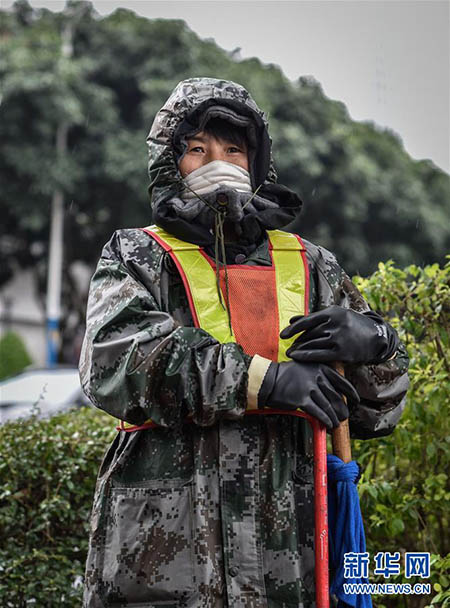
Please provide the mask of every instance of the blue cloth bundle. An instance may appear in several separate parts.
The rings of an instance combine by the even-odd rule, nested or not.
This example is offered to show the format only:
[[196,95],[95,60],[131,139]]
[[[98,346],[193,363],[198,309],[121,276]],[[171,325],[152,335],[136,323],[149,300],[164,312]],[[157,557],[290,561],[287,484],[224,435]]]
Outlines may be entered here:
[[346,464],[337,456],[327,455],[328,481],[328,514],[329,530],[330,562],[331,567],[334,571],[334,576],[329,591],[338,598],[338,608],[346,608],[350,606],[356,608],[372,608],[371,596],[367,594],[348,594],[344,592],[343,583],[368,583],[367,578],[344,578],[344,554],[352,552],[357,553],[364,553],[366,549],[365,537],[357,487],[357,483],[360,473],[359,466],[354,460]]

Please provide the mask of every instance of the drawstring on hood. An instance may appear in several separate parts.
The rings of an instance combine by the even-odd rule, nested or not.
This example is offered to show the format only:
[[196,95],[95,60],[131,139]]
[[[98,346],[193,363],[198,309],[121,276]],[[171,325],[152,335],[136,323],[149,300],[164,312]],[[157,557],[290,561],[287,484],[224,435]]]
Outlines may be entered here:
[[[220,286],[220,264],[225,268],[226,305],[230,328],[232,333],[228,287],[227,264],[234,263],[234,257],[239,253],[244,253],[246,257],[267,237],[265,230],[280,228],[292,222],[301,210],[302,202],[295,193],[276,183],[276,175],[271,154],[271,142],[265,115],[242,86],[233,82],[210,78],[192,78],[179,83],[161,110],[157,113],[148,137],[150,187],[153,221],[176,237],[203,247],[208,255],[214,256],[216,263],[216,279],[219,301],[224,308]],[[231,164],[214,161],[194,171],[183,180],[178,165],[187,148],[187,139],[200,132],[211,118],[219,118],[246,129],[249,166],[249,188],[242,168],[232,164],[232,185],[216,172],[218,166],[214,163]],[[211,190],[204,181],[210,178],[214,183]]]
[[[193,190],[188,184],[185,177],[185,184],[188,191],[194,199],[194,203],[189,211],[194,207],[200,208],[197,215],[202,215],[206,216],[212,213],[214,218],[214,230],[212,231],[215,236],[214,249],[214,256],[216,263],[216,285],[219,301],[223,309],[227,311],[230,331],[233,336],[233,331],[231,321],[231,308],[229,304],[229,289],[227,265],[226,260],[225,243],[224,224],[226,217],[232,219],[234,209],[236,217],[243,213],[244,208],[252,204],[260,187],[260,186],[249,196],[250,187],[241,191],[232,192],[227,184],[219,186],[220,192],[216,192],[215,184],[208,183],[208,191],[213,190],[218,207],[214,205],[212,200],[208,200],[205,195]],[[226,299],[226,308],[223,303],[220,285],[220,264],[223,264],[225,271]],[[185,214],[187,210],[185,205],[180,211],[181,216]],[[234,195],[229,206],[229,194]],[[214,163],[209,163],[199,169],[203,169]]]

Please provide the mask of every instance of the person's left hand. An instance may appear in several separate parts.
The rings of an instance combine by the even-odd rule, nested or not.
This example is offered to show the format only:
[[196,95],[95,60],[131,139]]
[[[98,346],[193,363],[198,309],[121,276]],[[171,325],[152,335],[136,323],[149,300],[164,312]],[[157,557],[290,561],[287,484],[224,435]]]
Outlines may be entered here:
[[298,333],[303,332],[285,353],[292,359],[302,362],[332,362],[339,361],[351,363],[377,363],[388,359],[395,351],[398,345],[398,338],[396,332],[375,312],[360,313],[338,306],[331,306],[325,309],[306,316],[295,316],[290,319],[290,325],[280,332],[280,337],[284,339],[289,338]]

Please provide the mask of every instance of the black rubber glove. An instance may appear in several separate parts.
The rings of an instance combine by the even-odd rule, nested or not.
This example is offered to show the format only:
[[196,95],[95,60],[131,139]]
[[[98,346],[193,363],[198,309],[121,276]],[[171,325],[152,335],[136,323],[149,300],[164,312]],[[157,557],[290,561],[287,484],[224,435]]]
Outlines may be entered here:
[[325,309],[306,316],[295,316],[290,319],[290,325],[281,331],[280,337],[284,339],[291,337],[298,333],[303,332],[288,350],[286,354],[297,361],[306,362],[332,362],[339,361],[351,363],[379,363],[386,360],[395,353],[399,343],[398,337],[394,329],[389,325],[374,311],[360,313],[338,306],[331,306]]
[[258,394],[258,408],[271,407],[291,410],[299,408],[318,419],[329,429],[337,427],[342,420],[348,418],[349,411],[342,397],[343,393],[351,404],[359,404],[359,397],[353,385],[328,365],[317,363],[299,363],[295,361],[278,363],[272,362],[269,366]]

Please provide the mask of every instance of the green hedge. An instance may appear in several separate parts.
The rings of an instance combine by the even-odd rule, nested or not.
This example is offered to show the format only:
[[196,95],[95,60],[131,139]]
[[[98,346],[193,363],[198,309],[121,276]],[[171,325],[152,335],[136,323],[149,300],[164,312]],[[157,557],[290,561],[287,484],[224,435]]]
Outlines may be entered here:
[[115,433],[113,418],[91,408],[82,408],[41,421],[34,419],[17,423],[8,423],[0,428],[0,606],[10,607],[63,608],[80,607],[82,593],[81,584],[88,543],[89,519],[96,477],[103,452]]
[[[389,317],[407,345],[411,359],[411,387],[406,411],[394,434],[377,440],[355,441],[353,445],[354,457],[365,466],[359,487],[368,540],[368,550],[372,556],[378,551],[429,551],[433,554],[431,571],[434,590],[432,596],[379,596],[373,599],[376,608],[418,608],[450,605],[449,580],[449,493],[447,479],[450,450],[449,415],[449,360],[450,263],[442,269],[435,265],[422,269],[412,266],[403,271],[387,262],[368,279],[355,278],[374,309]],[[80,606],[82,591],[81,587],[88,540],[89,518],[97,472],[105,448],[115,434],[115,422],[105,414],[85,407],[44,421],[33,419],[0,427],[0,585],[0,605],[13,608],[36,606],[72,608]]]
[[7,331],[0,339],[0,381],[6,378],[21,372],[24,368],[32,363],[32,360],[21,337],[16,333],[12,331]]
[[[377,598],[376,608],[421,608],[428,605],[450,606],[449,576],[450,558],[449,514],[450,494],[448,480],[450,457],[450,422],[449,418],[450,386],[449,374],[450,370],[450,261],[442,268],[435,264],[422,268],[410,266],[402,270],[394,267],[393,263],[380,264],[377,272],[367,279],[356,278],[355,282],[368,300],[371,306],[390,320],[407,347],[410,358],[410,386],[406,409],[394,433],[388,437],[367,441],[354,441],[353,456],[364,466],[364,474],[358,484],[370,556],[375,555],[378,551],[405,552],[427,551],[433,554],[431,571],[434,590],[432,596],[394,596],[390,601],[387,596]],[[390,577],[389,582],[430,582],[415,578],[407,580],[400,577]]]

